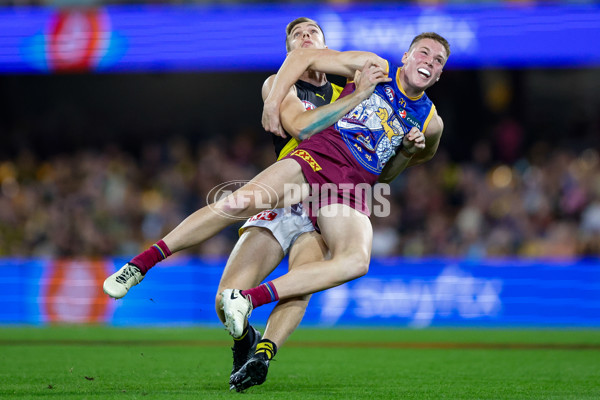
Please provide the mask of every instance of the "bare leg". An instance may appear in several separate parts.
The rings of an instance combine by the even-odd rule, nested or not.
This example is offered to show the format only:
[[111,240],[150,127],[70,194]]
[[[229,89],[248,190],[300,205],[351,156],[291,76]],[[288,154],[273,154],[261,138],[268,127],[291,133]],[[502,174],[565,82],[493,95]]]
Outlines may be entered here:
[[140,283],[149,269],[168,256],[183,249],[202,243],[226,227],[246,217],[254,215],[257,211],[275,207],[281,204],[294,204],[300,202],[307,194],[298,189],[304,186],[306,182],[300,166],[295,160],[287,159],[275,163],[259,174],[251,181],[230,195],[191,214],[160,241],[135,257],[116,272],[111,275],[104,281],[103,291],[113,298],[121,298],[127,294],[130,288]]
[[[306,295],[297,297],[280,300],[271,313],[266,328],[263,338],[271,340],[280,348],[299,325],[303,317],[311,295]],[[305,264],[323,260],[326,256],[328,251],[323,240],[319,234],[315,232],[310,232],[301,235],[295,242],[290,250],[289,259],[289,269],[293,270]],[[238,287],[236,286],[227,286],[230,287]]]
[[[280,346],[297,326],[303,315],[306,306],[301,298],[317,291],[327,289],[363,275],[367,272],[372,242],[372,229],[368,217],[344,205],[329,205],[320,211],[337,211],[337,213],[321,213],[318,218],[323,239],[331,249],[331,259],[326,261],[315,261],[293,267],[287,274],[272,281],[279,294],[281,308],[270,317],[265,337],[257,346],[256,353],[230,379],[230,384],[238,390],[263,383],[267,376],[269,364],[277,349],[269,340]],[[243,295],[232,299],[230,303],[232,314],[234,310],[246,315],[248,300],[243,300]],[[234,322],[228,330],[236,332],[243,323],[227,313],[227,318]],[[292,316],[285,317],[285,310],[292,311]],[[294,262],[302,263],[301,259]]]
[[337,286],[366,274],[368,270],[372,241],[372,229],[369,217],[347,206],[339,204],[332,204],[321,209],[318,221],[323,239],[331,251],[331,260],[312,262],[290,271],[285,275],[272,281],[277,290],[280,299],[287,299],[313,293]]
[[283,251],[279,243],[268,229],[257,227],[248,227],[244,232],[236,244],[229,258],[220,281],[217,292],[215,306],[218,317],[224,324],[225,318],[220,304],[221,292],[227,288],[234,288],[247,289],[258,285],[274,270],[284,257]]
[[[220,321],[225,324],[225,316],[221,304],[221,294],[223,290],[231,286],[249,288],[257,285],[272,272],[285,256],[279,243],[268,229],[257,227],[248,227],[241,236],[231,254],[222,275],[215,301],[215,308]],[[247,333],[232,342],[233,359],[232,374],[236,373],[254,353],[256,347],[261,338],[260,333],[253,329],[245,326],[243,330]]]
[[291,193],[292,188],[288,184],[302,185],[306,182],[300,166],[294,159],[286,159],[273,164],[259,174],[247,184],[229,196],[209,206],[204,207],[189,216],[173,230],[162,239],[173,253],[201,243],[233,223],[238,222],[240,217],[249,217],[262,210],[282,206],[285,200],[289,205],[297,203],[302,200],[298,191]]

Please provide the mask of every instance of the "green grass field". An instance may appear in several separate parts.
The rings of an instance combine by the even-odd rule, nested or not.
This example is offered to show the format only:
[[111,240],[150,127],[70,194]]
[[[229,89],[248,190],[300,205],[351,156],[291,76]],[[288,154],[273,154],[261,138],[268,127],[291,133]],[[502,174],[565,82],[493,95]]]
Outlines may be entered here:
[[228,381],[231,362],[230,340],[224,330],[205,328],[126,329],[99,327],[6,328],[0,328],[0,399],[221,399],[451,399],[600,399],[600,331],[586,330],[399,330],[299,329],[279,352],[271,365],[267,382],[243,393],[229,392]]

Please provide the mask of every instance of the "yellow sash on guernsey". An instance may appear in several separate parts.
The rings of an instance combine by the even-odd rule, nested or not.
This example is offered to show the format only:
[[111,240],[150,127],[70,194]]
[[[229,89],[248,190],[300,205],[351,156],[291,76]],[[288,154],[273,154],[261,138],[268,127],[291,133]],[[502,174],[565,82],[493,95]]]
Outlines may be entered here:
[[[285,157],[299,145],[299,141],[295,138],[292,137],[286,144],[281,151],[276,161],[278,161]],[[331,102],[332,103],[337,100],[343,89],[343,87],[333,84],[332,85],[333,92]]]

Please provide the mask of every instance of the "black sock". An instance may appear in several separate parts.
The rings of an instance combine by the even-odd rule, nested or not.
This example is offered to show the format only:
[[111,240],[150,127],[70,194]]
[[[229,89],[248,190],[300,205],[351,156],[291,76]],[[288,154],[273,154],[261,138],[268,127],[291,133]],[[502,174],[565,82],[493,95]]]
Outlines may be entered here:
[[275,343],[268,339],[262,339],[257,345],[255,354],[262,354],[266,355],[269,360],[273,359],[273,358],[277,352],[277,346]]
[[241,349],[250,349],[251,346],[255,339],[255,332],[253,328],[252,329],[249,323],[245,328],[240,338],[234,339],[234,347]]

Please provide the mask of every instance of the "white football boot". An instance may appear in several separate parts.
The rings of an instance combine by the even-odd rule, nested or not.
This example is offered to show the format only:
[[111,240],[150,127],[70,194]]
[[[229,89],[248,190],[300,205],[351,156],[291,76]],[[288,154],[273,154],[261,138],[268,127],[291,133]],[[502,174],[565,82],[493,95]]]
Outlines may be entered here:
[[127,263],[116,272],[108,277],[104,282],[103,287],[103,291],[112,298],[119,299],[125,296],[128,292],[130,288],[140,283],[144,279],[145,275],[143,275],[138,267],[132,264]]
[[252,304],[249,298],[242,295],[240,290],[236,289],[226,289],[221,294],[221,308],[223,309],[226,321],[225,322],[225,326],[232,337],[237,338],[241,337],[245,326],[245,324],[252,311]]

